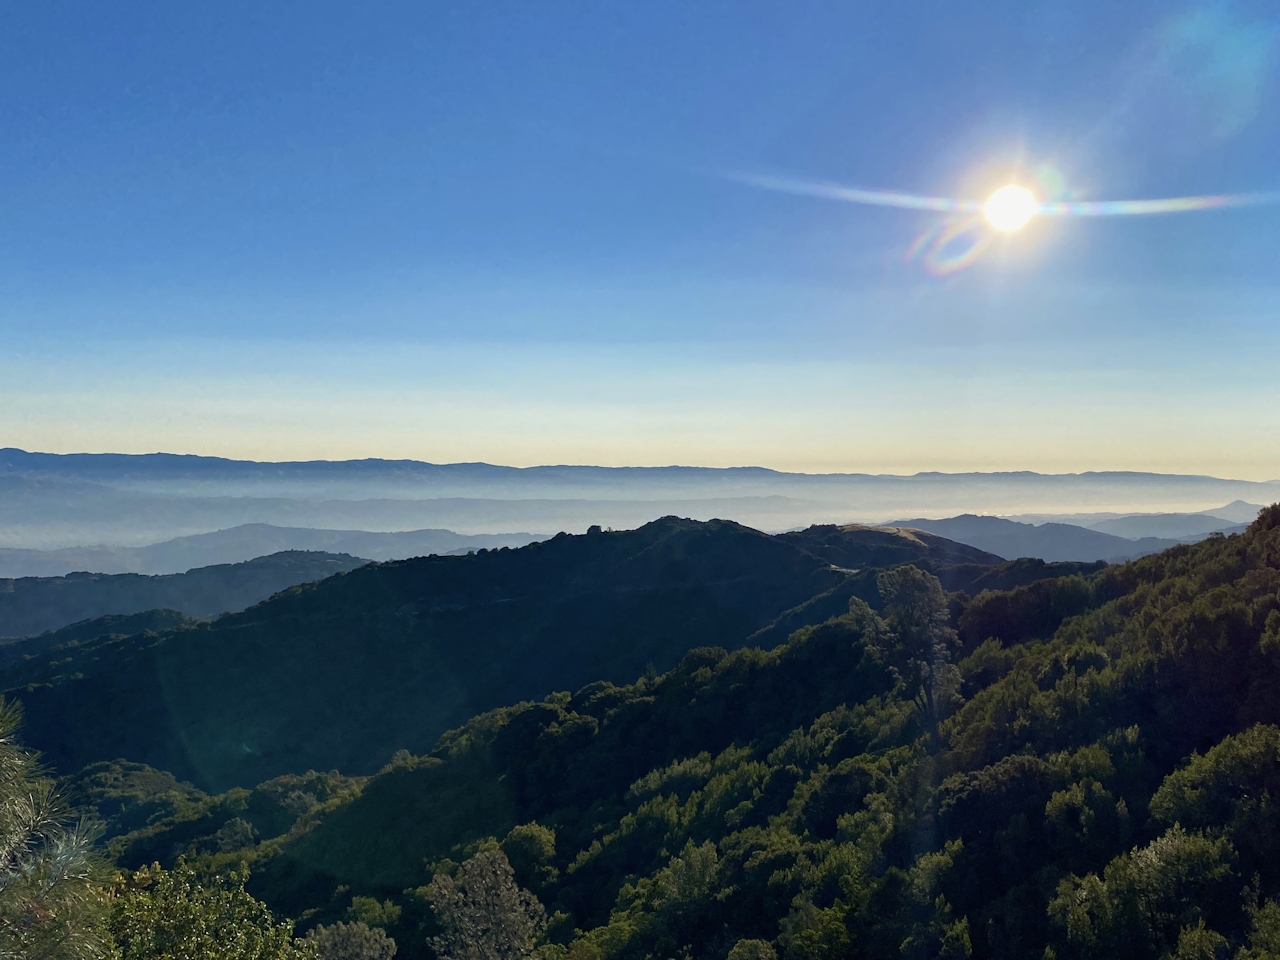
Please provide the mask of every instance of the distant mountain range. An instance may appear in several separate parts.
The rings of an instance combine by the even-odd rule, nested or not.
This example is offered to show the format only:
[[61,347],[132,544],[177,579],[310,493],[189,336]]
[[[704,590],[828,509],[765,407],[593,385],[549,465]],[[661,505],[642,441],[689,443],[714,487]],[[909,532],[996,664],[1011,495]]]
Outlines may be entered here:
[[1028,472],[893,475],[788,473],[760,467],[604,467],[584,465],[551,465],[520,468],[482,463],[434,464],[420,461],[371,459],[343,461],[259,462],[187,455],[47,454],[5,448],[0,449],[0,475],[93,483],[114,488],[182,496],[281,497],[296,499],[604,499],[666,499],[783,496],[825,498],[858,490],[893,497],[963,489],[971,494],[1016,492],[1046,500],[1065,493],[1072,504],[1075,490],[1088,489],[1094,498],[1149,498],[1154,493],[1175,499],[1189,496],[1215,503],[1219,490],[1251,491],[1280,489],[1280,480],[1263,483],[1196,476],[1114,471],[1051,475]]
[[731,519],[765,530],[784,530],[825,523],[961,514],[1196,512],[1235,499],[1264,504],[1280,498],[1280,484],[1129,472],[1046,475],[1030,473],[880,475],[787,473],[761,468],[539,466],[522,469],[481,463],[449,464],[381,460],[263,463],[181,455],[44,454],[4,448],[0,453],[0,546],[48,551],[91,544],[133,547],[250,524],[385,532],[443,528],[462,534],[508,534],[511,530],[581,531],[593,524],[631,529],[662,515]]
[[249,524],[383,532],[447,529],[469,535],[503,535],[513,530],[584,531],[590,525],[632,529],[663,515],[676,515],[700,518],[742,517],[765,529],[780,530],[805,525],[810,517],[830,511],[820,504],[783,497],[753,497],[668,500],[427,498],[414,500],[368,499],[313,500],[230,496],[183,496],[152,493],[83,482],[0,474],[0,547],[50,551],[96,543],[131,547]]
[[[1004,515],[1005,519],[1038,524],[1049,522],[1062,522],[1097,530],[1110,521],[1123,520],[1140,517],[1154,526],[1143,528],[1141,535],[1160,536],[1174,538],[1184,535],[1192,535],[1198,531],[1218,529],[1214,524],[1249,524],[1265,504],[1236,500],[1225,505],[1190,513],[1118,513],[1114,512],[1092,513]],[[1203,522],[1207,516],[1209,524]]]
[[437,554],[455,554],[483,548],[518,547],[545,537],[524,533],[492,535],[460,535],[448,530],[433,529],[391,533],[273,526],[269,524],[247,524],[224,530],[178,538],[142,547],[74,547],[51,551],[0,548],[0,577],[60,576],[71,572],[169,574],[217,564],[233,564],[284,551],[320,551],[382,561]]
[[1141,540],[1145,538],[1160,538],[1179,541],[1197,540],[1216,532],[1241,532],[1257,514],[1259,506],[1254,506],[1252,513],[1245,521],[1232,521],[1218,515],[1200,514],[1167,514],[1137,515],[1100,521],[1089,526],[1092,530],[1133,540]]
[[1156,553],[1181,543],[1194,542],[1214,533],[1240,533],[1248,526],[1217,517],[1200,514],[1168,514],[1124,517],[1099,521],[1092,528],[1061,522],[1035,524],[988,516],[965,515],[944,519],[919,518],[895,521],[889,525],[926,531],[977,547],[1006,558],[1033,557],[1049,561],[1078,561],[1101,560],[1116,562]]

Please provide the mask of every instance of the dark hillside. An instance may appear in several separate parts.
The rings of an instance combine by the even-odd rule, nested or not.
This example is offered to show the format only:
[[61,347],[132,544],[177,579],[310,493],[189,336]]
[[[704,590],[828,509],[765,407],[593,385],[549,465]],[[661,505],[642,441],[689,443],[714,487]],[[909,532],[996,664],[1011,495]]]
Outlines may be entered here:
[[845,525],[815,525],[803,530],[778,535],[778,539],[794,544],[835,565],[849,569],[872,567],[882,568],[904,563],[912,563],[939,566],[962,564],[992,565],[1002,563],[1004,558],[977,548],[928,532],[900,527],[880,527],[849,524]]
[[7,668],[56,647],[73,649],[83,643],[109,637],[123,638],[149,632],[154,634],[196,625],[177,610],[156,609],[128,615],[109,615],[78,622],[57,630],[30,637],[11,639],[0,642],[0,669]]
[[[443,737],[431,756],[407,760],[372,780],[359,801],[337,811],[312,832],[287,845],[287,856],[272,869],[315,871],[335,881],[372,889],[400,890],[429,878],[424,866],[487,836],[504,836],[515,824],[536,821],[554,826],[565,849],[590,849],[596,823],[616,820],[639,802],[674,788],[686,794],[712,776],[710,759],[638,781],[686,757],[715,756],[736,744],[755,746],[747,755],[760,757],[843,702],[866,702],[893,690],[893,679],[864,643],[865,624],[848,615],[800,632],[791,642],[771,652],[702,648],[691,651],[674,671],[657,680],[621,687],[599,681],[577,692],[486,714]],[[880,715],[843,716],[830,733],[842,742],[836,755],[860,754],[869,742],[898,740],[910,715],[900,707]],[[616,890],[617,859],[633,854],[641,838],[630,838],[625,852],[614,849],[580,863],[576,883],[589,888],[594,922],[603,921]],[[735,823],[761,823],[784,808],[795,783],[781,770],[771,783],[740,784],[722,800],[721,816],[761,787],[768,797],[752,811],[738,810]]]
[[80,621],[112,614],[125,615],[165,607],[193,617],[207,617],[247,608],[290,586],[317,580],[364,565],[365,561],[353,556],[303,551],[286,551],[240,563],[196,568],[181,574],[162,575],[73,573],[64,576],[0,579],[0,637],[27,637]]
[[627,682],[649,670],[669,670],[692,646],[775,645],[795,630],[846,611],[855,596],[877,607],[876,570],[911,560],[964,589],[986,575],[1018,580],[1053,574],[1043,567],[994,563],[990,555],[925,534],[868,528],[823,528],[774,538],[729,522],[700,523],[669,518],[632,531],[565,536],[519,549],[370,565],[312,585],[293,588],[256,607],[209,624],[123,637],[117,624],[103,630],[112,636],[42,641],[51,651],[10,665],[0,680],[27,708],[26,737],[64,771],[115,758],[152,765],[205,787],[248,786],[274,775],[337,768],[348,774],[372,773],[397,749],[427,750],[443,731],[478,712],[594,681]]
[[[926,532],[904,528],[849,526],[819,526],[779,536],[806,548],[849,573],[848,577],[830,590],[789,611],[751,636],[750,644],[768,649],[786,641],[792,632],[804,626],[844,614],[851,600],[858,599],[878,610],[882,604],[876,583],[877,574],[887,567],[910,563],[937,576],[945,590],[952,591],[955,618],[968,608],[971,595],[1006,590],[1075,575],[1095,573],[1106,566],[1105,562],[1068,562],[1048,563],[1032,557],[1003,562],[996,556]],[[975,622],[990,611],[984,596]],[[1049,632],[1061,621],[1061,617],[1049,625]]]
[[963,590],[972,595],[985,591],[1005,591],[1034,582],[1078,575],[1086,576],[1100,571],[1108,565],[1103,561],[1088,562],[1066,561],[1048,563],[1037,558],[1023,558],[1010,561],[995,568],[985,567],[977,570],[960,585],[958,574],[961,568],[954,568],[951,572],[951,578],[958,583],[950,589]]
[[1244,535],[1214,538],[1118,567],[979,595],[1013,626],[957,663],[965,691],[933,734],[907,666],[913,607],[886,607],[882,616],[855,600],[849,614],[803,629],[775,651],[694,649],[671,672],[623,687],[604,682],[482,715],[444,736],[428,756],[402,756],[368,783],[254,851],[257,889],[281,910],[325,923],[344,914],[351,895],[391,899],[403,908],[392,930],[406,958],[428,957],[429,914],[418,892],[435,871],[496,842],[553,917],[550,936],[574,957],[614,960],[676,955],[723,960],[736,942],[761,939],[784,960],[940,957],[1013,959],[1274,957],[1280,929],[1280,834],[1275,829],[1280,760],[1280,512],[1269,507]]
[[[669,518],[633,531],[560,537],[524,548],[378,564],[282,593],[269,601],[206,626],[166,635],[88,643],[12,668],[4,683],[22,699],[27,713],[26,737],[63,770],[117,757],[149,764],[205,786],[249,785],[280,773],[337,767],[352,774],[373,771],[397,749],[427,750],[443,731],[480,711],[598,679],[625,683],[651,667],[668,670],[693,645],[710,642],[734,648],[782,613],[839,584],[848,576],[800,547],[729,522],[700,523]],[[93,721],[111,715],[110,726]]]

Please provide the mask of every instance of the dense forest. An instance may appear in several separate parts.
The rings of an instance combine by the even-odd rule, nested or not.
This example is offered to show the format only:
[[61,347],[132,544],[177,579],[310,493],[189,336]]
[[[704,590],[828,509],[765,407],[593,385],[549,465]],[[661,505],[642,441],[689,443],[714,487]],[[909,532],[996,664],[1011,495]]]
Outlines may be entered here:
[[696,645],[775,645],[796,628],[846,610],[850,595],[875,596],[875,567],[918,561],[965,588],[989,576],[1045,575],[1039,568],[1010,567],[989,554],[926,534],[831,526],[775,538],[730,522],[701,523],[668,518],[635,530],[555,538],[522,548],[376,564],[287,590],[245,611],[210,622],[123,637],[115,627],[101,637],[54,645],[0,674],[0,688],[23,699],[28,737],[60,771],[122,757],[165,769],[208,790],[251,785],[281,774],[337,768],[352,774],[372,774],[399,749],[428,752],[442,733],[483,711],[601,680],[626,683],[650,670],[667,671]]
[[[95,854],[74,834],[47,840],[81,852],[81,885],[107,891],[57,915],[77,918],[76,949],[118,949],[125,957],[530,957],[546,960],[805,960],[818,957],[1261,958],[1280,953],[1280,835],[1273,798],[1280,780],[1280,506],[1269,507],[1242,535],[1218,536],[1120,566],[1005,563],[908,533],[826,527],[770,539],[739,527],[668,520],[624,535],[600,532],[486,555],[375,565],[300,589],[210,626],[158,623],[142,633],[77,638],[4,672],[9,693],[27,707],[26,742],[55,759],[63,804],[102,823]],[[470,645],[469,703],[490,701],[427,744],[346,763],[279,766],[252,787],[239,776],[271,764],[198,771],[147,764],[146,717],[161,740],[178,706],[156,651],[185,648],[210,667],[208,703],[224,683],[228,707],[257,708],[241,675],[287,659],[262,690],[296,711],[317,675],[305,658],[326,650],[299,640],[329,623],[366,657],[402,664],[413,641]],[[352,676],[368,713],[324,703],[332,688],[320,684],[310,716],[328,735],[379,711],[399,715],[435,694],[389,683],[387,672]],[[103,711],[150,692],[149,704],[119,711],[127,737],[48,719],[84,701]],[[519,694],[506,671],[537,659],[541,692]],[[56,924],[14,925],[0,890],[0,938]],[[356,731],[328,755],[354,756]],[[132,668],[151,684],[119,687]]]

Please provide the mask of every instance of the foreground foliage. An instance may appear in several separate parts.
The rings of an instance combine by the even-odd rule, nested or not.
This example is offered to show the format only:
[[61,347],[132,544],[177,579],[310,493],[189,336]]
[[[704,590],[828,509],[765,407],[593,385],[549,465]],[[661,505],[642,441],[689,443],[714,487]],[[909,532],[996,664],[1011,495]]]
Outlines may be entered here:
[[244,891],[245,872],[234,872],[226,876],[202,877],[183,862],[170,872],[158,867],[140,869],[120,885],[112,911],[110,927],[122,960],[313,960],[316,955],[314,942],[294,940],[291,923],[277,922],[267,908]]
[[396,942],[387,936],[385,931],[358,921],[347,923],[340,921],[330,926],[319,925],[308,932],[306,939],[315,947],[318,960],[392,960],[396,953]]
[[248,787],[275,776],[336,768],[351,776],[374,773],[400,748],[427,752],[444,732],[480,712],[600,680],[627,683],[647,670],[668,671],[692,646],[776,645],[794,630],[845,610],[850,595],[875,595],[875,568],[909,562],[950,570],[966,584],[998,571],[1000,558],[935,536],[863,528],[819,528],[775,537],[726,521],[697,522],[668,517],[635,530],[560,536],[524,547],[370,565],[285,591],[260,604],[208,623],[115,637],[120,626],[50,648],[0,670],[0,688],[24,702],[28,736],[63,773],[121,758],[167,771],[206,790]]
[[[772,650],[698,647],[670,671],[623,686],[602,682],[482,714],[443,736],[428,755],[401,754],[368,781],[337,788],[277,834],[263,829],[246,791],[193,799],[166,785],[173,810],[201,810],[198,828],[156,806],[153,820],[115,840],[124,851],[145,834],[148,844],[188,850],[208,864],[253,862],[253,891],[277,911],[312,925],[360,922],[394,937],[398,958],[484,956],[485,903],[527,904],[527,923],[504,941],[548,960],[828,960],[832,958],[1226,958],[1260,960],[1280,953],[1280,509],[1272,506],[1242,536],[1217,537],[1132,563],[970,596],[950,594],[921,568],[902,566],[873,576],[876,605],[845,596],[846,613],[804,627]],[[489,881],[502,897],[467,897]]]
[[109,949],[103,923],[107,897],[94,876],[93,832],[84,824],[70,824],[49,780],[41,775],[34,756],[15,742],[20,716],[14,705],[0,702],[0,958],[75,960],[104,956]]
[[[1280,836],[1274,809],[1280,780],[1280,509],[1271,508],[1243,536],[1215,538],[1120,567],[980,596],[949,610],[963,647],[952,646],[936,587],[914,572],[883,580],[888,603],[880,614],[855,601],[849,614],[801,631],[776,651],[695,650],[671,673],[622,688],[606,684],[487,714],[443,738],[431,756],[404,759],[283,846],[263,867],[263,891],[290,910],[316,903],[316,883],[399,899],[406,907],[395,934],[407,955],[427,955],[431,926],[412,894],[440,866],[496,841],[549,912],[547,939],[577,958],[722,957],[776,953],[785,960],[838,957],[1085,957],[1266,956],[1278,941]],[[894,592],[913,584],[911,603],[895,602]]]

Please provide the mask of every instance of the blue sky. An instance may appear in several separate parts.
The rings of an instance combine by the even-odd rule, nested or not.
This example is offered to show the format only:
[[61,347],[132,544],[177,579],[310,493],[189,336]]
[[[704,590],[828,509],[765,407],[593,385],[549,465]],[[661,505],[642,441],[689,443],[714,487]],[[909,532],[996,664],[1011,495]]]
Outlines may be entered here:
[[848,205],[748,188],[727,175],[747,171],[976,199],[1008,180],[1049,184],[1087,200],[1280,190],[1280,10],[1272,3],[1020,3],[219,4],[33,4],[7,9],[0,24],[0,443],[44,450],[172,450],[259,458],[405,456],[440,461],[756,464],[806,470],[1149,469],[1271,479],[1280,474],[1280,206],[1159,217],[1035,222],[962,271],[937,278],[904,254],[941,215]]

